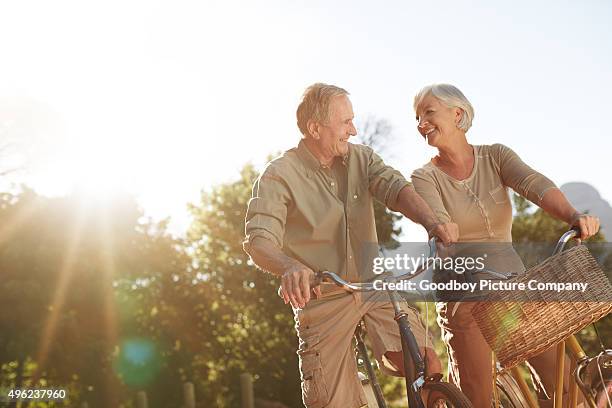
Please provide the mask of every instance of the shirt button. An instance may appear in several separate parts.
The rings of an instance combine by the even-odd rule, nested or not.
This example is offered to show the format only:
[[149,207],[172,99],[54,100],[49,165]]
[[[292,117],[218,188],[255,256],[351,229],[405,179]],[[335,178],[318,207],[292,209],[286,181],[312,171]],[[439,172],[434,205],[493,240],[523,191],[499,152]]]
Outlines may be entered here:
[[331,185],[332,187],[336,185],[335,184],[334,182],[331,182]]
[[356,194],[352,197],[355,199],[359,198],[358,197]]
[[349,255],[349,259],[352,259],[353,258],[352,255]]

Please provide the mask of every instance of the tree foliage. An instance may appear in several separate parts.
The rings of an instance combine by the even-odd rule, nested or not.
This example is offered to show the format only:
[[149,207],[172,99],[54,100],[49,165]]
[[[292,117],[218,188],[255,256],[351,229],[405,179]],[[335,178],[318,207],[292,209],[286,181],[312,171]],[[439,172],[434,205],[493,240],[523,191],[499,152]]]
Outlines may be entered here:
[[[154,345],[160,342],[144,317],[150,314],[150,299],[160,294],[151,291],[156,282],[183,268],[184,257],[166,233],[164,223],[158,224],[140,221],[142,214],[133,199],[124,195],[107,202],[95,202],[76,195],[60,198],[44,198],[25,188],[21,193],[0,195],[0,333],[0,363],[2,367],[1,386],[14,388],[53,385],[69,388],[70,405],[82,400],[88,400],[91,406],[118,406],[120,401],[128,401],[132,389],[123,376],[135,367],[118,364],[120,356],[130,336],[141,336]],[[163,365],[161,351],[158,362]]]
[[240,393],[238,378],[241,373],[250,371],[255,377],[255,393],[263,399],[280,401],[288,406],[299,406],[301,399],[296,355],[297,341],[293,328],[292,310],[276,295],[278,280],[256,269],[242,249],[246,205],[251,196],[251,188],[258,174],[250,164],[242,168],[240,180],[217,186],[209,192],[203,192],[200,203],[190,206],[193,222],[188,232],[188,245],[194,261],[194,267],[209,292],[207,304],[203,311],[207,333],[202,333],[201,340],[205,342],[208,370],[214,370],[214,376],[209,374],[202,385],[206,401],[216,401],[218,407],[238,406]]

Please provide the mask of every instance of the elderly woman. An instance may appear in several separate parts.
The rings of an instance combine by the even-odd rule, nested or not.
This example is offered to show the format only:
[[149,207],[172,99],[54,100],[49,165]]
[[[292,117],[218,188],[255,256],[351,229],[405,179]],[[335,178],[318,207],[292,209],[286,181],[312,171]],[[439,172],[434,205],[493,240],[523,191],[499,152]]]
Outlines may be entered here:
[[[596,217],[579,213],[552,181],[525,164],[515,152],[502,144],[484,145],[470,145],[466,138],[466,132],[470,129],[474,115],[473,107],[461,91],[452,85],[436,84],[425,87],[415,96],[414,103],[419,131],[428,144],[438,149],[438,154],[411,175],[416,190],[435,212],[440,222],[459,224],[459,244],[488,243],[511,243],[512,209],[507,190],[507,186],[539,206],[551,215],[581,229],[581,240],[598,233],[599,221]],[[439,324],[449,353],[449,379],[462,389],[476,408],[490,407],[492,399],[492,353],[471,314],[475,302],[439,302],[436,306]],[[538,388],[538,397],[546,401],[554,389],[555,350],[550,349],[528,361]],[[486,268],[508,272],[525,270],[521,260],[510,244],[493,256],[488,256]],[[540,404],[544,406],[550,405],[550,400]]]

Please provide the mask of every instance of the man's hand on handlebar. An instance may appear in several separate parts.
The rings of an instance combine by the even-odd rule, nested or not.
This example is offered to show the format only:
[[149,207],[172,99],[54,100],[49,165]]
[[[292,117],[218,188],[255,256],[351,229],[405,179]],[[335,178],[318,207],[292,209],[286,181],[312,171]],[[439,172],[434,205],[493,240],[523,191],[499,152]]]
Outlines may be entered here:
[[307,267],[297,262],[284,272],[281,278],[280,296],[284,299],[285,304],[290,303],[295,308],[302,308],[310,301],[311,295],[311,287],[316,297],[321,297],[321,291],[320,286],[315,286],[316,280],[314,271]]
[[434,226],[428,233],[430,237],[437,236],[443,243],[443,244],[447,246],[458,241],[459,237],[459,229],[458,224],[454,223],[439,223]]

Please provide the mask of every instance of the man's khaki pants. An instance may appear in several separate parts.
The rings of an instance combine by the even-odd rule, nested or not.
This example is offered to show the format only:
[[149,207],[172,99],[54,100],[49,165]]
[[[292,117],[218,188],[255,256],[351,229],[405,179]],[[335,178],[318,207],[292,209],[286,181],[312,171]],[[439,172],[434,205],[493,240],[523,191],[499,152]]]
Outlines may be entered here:
[[[300,362],[303,402],[307,408],[355,408],[365,406],[367,402],[358,377],[354,351],[352,345],[352,339],[356,328],[361,318],[365,322],[368,338],[375,357],[379,362],[384,372],[391,375],[399,375],[397,369],[383,355],[390,351],[401,351],[401,340],[397,324],[394,320],[394,312],[387,292],[377,291],[366,293],[343,293],[325,298],[311,300],[304,309],[294,309],[295,325],[299,340],[298,354]],[[409,323],[420,347],[425,347],[425,328],[416,311],[402,303],[402,308],[407,314]],[[432,348],[430,338],[427,343]]]

